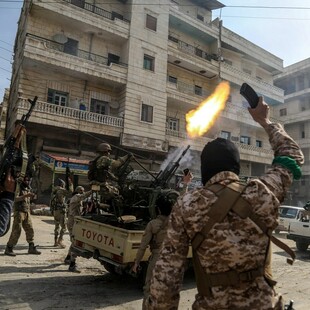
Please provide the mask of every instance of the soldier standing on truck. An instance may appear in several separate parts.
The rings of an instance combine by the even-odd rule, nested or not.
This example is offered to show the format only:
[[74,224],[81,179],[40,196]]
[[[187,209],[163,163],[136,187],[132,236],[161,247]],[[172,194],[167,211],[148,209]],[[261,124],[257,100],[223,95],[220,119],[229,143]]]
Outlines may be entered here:
[[55,225],[54,234],[54,247],[60,246],[62,248],[66,247],[63,241],[63,236],[66,231],[67,213],[67,206],[66,199],[73,191],[73,186],[72,182],[70,178],[68,178],[68,189],[66,189],[66,183],[62,179],[58,179],[58,186],[55,187],[52,193],[51,205],[50,208],[53,214],[54,218]]
[[[72,236],[72,231],[74,223],[74,217],[79,215],[80,217],[83,206],[83,201],[92,194],[92,190],[85,192],[84,187],[80,186],[77,186],[70,200],[68,211],[68,221],[67,226],[69,233],[71,242],[73,241]],[[76,262],[76,256],[72,250],[72,243],[71,245],[66,258],[65,259],[65,264],[70,264],[68,270],[72,272],[76,272],[79,273],[81,272],[77,269]]]
[[110,156],[112,150],[110,144],[106,143],[100,143],[97,147],[96,152],[98,155],[94,160],[90,161],[89,165],[88,178],[91,184],[100,185],[100,202],[105,203],[110,203],[113,201],[115,205],[121,197],[119,191],[117,172],[118,168],[123,165],[130,155],[127,155],[116,160],[112,159]]

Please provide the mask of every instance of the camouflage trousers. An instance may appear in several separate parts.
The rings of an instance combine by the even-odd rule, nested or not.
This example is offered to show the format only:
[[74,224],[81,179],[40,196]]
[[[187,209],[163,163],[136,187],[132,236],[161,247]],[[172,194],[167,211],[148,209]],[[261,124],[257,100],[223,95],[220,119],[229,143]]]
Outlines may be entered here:
[[9,239],[7,245],[10,246],[15,246],[17,243],[21,234],[22,227],[24,229],[26,236],[26,240],[29,244],[30,243],[34,241],[34,233],[30,212],[15,211],[14,214],[14,219],[12,227],[12,231]]
[[64,233],[66,232],[67,228],[67,216],[65,211],[61,209],[58,209],[54,211],[54,217],[55,227],[54,232],[55,238],[63,239]]
[[74,216],[68,216],[68,222],[67,227],[69,232],[71,244],[70,247],[68,251],[68,256],[70,256],[71,262],[72,263],[74,263],[76,260],[77,255],[72,250],[73,237],[72,232],[73,227],[74,223]]
[[143,288],[144,296],[142,306],[142,310],[146,310],[146,300],[148,299],[150,291],[150,284],[153,270],[155,266],[155,264],[159,256],[159,250],[153,250],[153,251],[149,259],[148,264],[147,270],[144,287]]

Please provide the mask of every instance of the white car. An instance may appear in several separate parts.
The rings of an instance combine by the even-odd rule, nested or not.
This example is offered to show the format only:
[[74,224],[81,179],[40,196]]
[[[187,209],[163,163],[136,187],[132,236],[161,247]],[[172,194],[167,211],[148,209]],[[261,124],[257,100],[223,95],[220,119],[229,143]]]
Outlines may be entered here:
[[305,209],[301,207],[291,206],[285,205],[281,205],[279,208],[279,224],[277,228],[275,230],[276,233],[279,233],[281,231],[287,231],[290,223],[293,221],[296,222],[301,217],[302,211],[305,211]]

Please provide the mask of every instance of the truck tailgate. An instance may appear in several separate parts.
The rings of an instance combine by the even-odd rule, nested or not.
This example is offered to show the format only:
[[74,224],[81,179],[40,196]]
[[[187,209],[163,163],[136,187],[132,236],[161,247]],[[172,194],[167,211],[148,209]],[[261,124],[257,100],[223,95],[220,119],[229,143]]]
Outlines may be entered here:
[[[123,264],[134,261],[138,249],[140,245],[144,230],[129,230],[122,228],[80,217],[75,217],[75,223],[73,229],[74,246],[83,250],[118,262],[119,263]],[[146,260],[149,256],[149,251],[146,251],[144,259]]]

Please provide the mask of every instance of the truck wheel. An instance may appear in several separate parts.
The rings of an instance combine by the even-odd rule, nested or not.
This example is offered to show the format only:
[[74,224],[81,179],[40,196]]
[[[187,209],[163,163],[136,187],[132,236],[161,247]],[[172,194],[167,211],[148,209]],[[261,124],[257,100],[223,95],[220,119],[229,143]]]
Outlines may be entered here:
[[107,262],[102,262],[102,264],[106,270],[112,274],[117,274],[116,269],[115,271],[115,267],[114,265]]
[[298,251],[305,252],[307,251],[308,247],[309,244],[304,242],[298,241],[296,241],[296,246],[298,250]]

